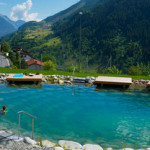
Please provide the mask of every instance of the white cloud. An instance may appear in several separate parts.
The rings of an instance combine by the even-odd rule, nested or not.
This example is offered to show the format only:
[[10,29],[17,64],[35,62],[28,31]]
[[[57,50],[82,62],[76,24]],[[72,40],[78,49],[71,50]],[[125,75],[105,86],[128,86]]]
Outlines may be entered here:
[[4,5],[8,5],[5,3],[1,3],[0,1],[0,6]]
[[32,1],[30,0],[28,0],[22,4],[18,4],[12,8],[12,10],[10,14],[10,18],[15,21],[19,20],[30,21],[34,21],[32,20],[36,21],[39,21],[39,19],[37,19],[38,15],[38,13],[30,13],[29,15],[29,10],[31,10],[32,6]]

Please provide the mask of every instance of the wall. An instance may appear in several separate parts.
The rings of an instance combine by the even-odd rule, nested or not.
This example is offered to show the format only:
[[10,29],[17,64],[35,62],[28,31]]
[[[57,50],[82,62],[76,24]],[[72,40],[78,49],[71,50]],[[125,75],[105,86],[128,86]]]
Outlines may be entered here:
[[31,57],[27,55],[23,55],[24,60],[27,61],[33,58],[31,58]]
[[37,65],[31,65],[27,68],[29,69],[36,70],[43,70],[43,66]]

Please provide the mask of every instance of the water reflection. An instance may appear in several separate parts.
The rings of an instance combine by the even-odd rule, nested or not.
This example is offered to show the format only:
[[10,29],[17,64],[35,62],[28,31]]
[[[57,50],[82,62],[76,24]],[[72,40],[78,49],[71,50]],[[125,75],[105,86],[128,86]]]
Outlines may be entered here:
[[150,94],[150,90],[149,90],[145,88],[128,88],[114,87],[116,88],[112,87],[104,87],[96,86],[95,91],[106,92],[107,91],[111,91],[124,92],[130,92],[128,93],[135,92],[146,92]]
[[38,84],[7,84],[7,88],[42,88],[42,84],[40,83]]
[[121,91],[120,92],[126,91],[130,91],[130,89],[124,88],[118,88],[120,87],[116,88],[108,87],[102,88],[98,86],[96,86],[95,91],[105,92],[108,91],[119,91],[117,92]]

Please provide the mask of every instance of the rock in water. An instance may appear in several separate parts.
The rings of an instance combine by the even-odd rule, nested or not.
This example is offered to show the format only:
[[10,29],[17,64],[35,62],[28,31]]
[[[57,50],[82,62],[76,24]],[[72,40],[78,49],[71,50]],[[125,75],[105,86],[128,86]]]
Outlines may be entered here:
[[64,81],[62,80],[57,81],[60,83],[58,84],[64,84]]
[[65,150],[61,147],[55,147],[54,150]]
[[60,146],[64,148],[64,147],[70,149],[82,149],[82,145],[79,143],[71,141],[61,140],[57,143],[60,145]]
[[85,144],[83,147],[83,149],[88,150],[103,150],[103,148],[101,146],[97,145],[89,144]]
[[23,141],[27,144],[34,145],[36,145],[36,141],[33,140],[28,137],[25,137]]
[[45,141],[42,141],[42,145],[49,148],[54,147],[55,144],[47,140],[43,140]]
[[135,150],[131,148],[123,148],[125,149],[121,149],[124,150]]

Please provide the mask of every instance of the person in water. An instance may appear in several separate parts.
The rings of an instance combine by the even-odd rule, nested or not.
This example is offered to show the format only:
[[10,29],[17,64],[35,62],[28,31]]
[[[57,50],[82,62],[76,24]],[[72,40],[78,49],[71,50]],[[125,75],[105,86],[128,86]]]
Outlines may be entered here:
[[4,108],[0,111],[3,113],[6,113],[7,111],[6,110],[6,106],[1,107]]

